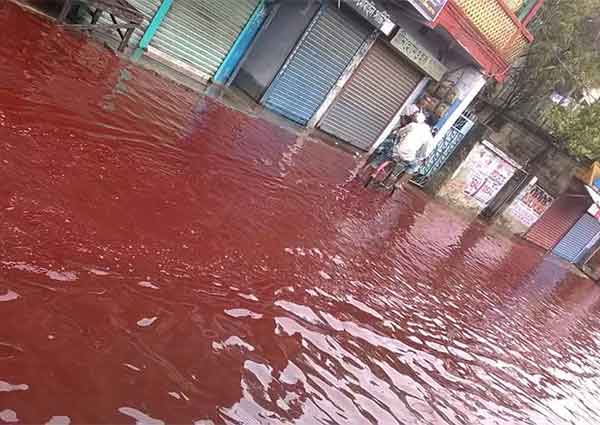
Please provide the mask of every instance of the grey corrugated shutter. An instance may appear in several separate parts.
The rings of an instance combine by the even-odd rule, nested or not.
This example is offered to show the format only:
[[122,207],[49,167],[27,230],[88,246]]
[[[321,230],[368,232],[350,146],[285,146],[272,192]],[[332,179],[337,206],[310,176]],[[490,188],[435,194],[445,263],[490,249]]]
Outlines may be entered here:
[[546,250],[552,249],[587,210],[591,206],[591,201],[584,191],[576,191],[563,195],[555,200],[551,206],[544,214],[530,229],[525,238]]
[[364,59],[355,73],[342,92],[324,116],[319,126],[324,131],[359,148],[367,150],[376,140],[415,88],[423,76],[417,69],[413,67],[382,41],[377,41]]
[[130,47],[137,47],[137,46],[145,31],[149,23],[154,16],[159,7],[163,0],[128,0],[129,3],[144,15],[145,19],[144,23],[142,25],[141,29],[135,31],[130,41]]
[[300,124],[306,124],[322,104],[328,94],[373,29],[367,22],[349,12],[338,9],[336,5],[326,3],[317,14],[302,38],[265,94],[263,102],[268,108],[277,112]]
[[600,231],[600,222],[586,212],[556,246],[553,251],[554,254],[570,262],[576,262],[580,254],[588,244]]
[[163,22],[159,28],[151,43],[152,47],[172,58],[191,65],[208,78],[212,77],[224,59],[258,4],[260,0],[175,0]]

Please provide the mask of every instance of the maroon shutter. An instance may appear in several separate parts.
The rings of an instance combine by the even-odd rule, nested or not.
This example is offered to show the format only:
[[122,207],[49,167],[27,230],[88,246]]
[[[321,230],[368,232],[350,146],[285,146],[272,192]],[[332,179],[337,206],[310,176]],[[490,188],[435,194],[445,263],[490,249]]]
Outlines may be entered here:
[[552,205],[540,219],[531,227],[526,236],[526,239],[546,250],[552,249],[569,231],[587,210],[591,206],[592,202],[582,186],[581,188],[565,193],[555,200]]

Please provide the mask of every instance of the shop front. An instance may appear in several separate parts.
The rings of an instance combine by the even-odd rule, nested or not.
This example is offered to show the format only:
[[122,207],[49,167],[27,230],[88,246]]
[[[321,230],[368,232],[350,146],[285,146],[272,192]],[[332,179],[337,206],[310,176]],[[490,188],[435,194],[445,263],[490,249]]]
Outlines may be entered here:
[[554,254],[574,264],[583,265],[590,262],[591,259],[600,247],[600,164],[594,163],[590,169],[585,172],[578,174],[577,179],[583,183],[586,193],[586,200],[591,204],[587,210],[583,213],[572,227],[553,249]]
[[[204,1],[186,0],[162,0],[161,5],[161,13],[155,16],[145,36],[149,39],[149,46],[140,46],[146,48],[149,55],[157,59],[207,81],[214,77],[222,64],[234,47],[240,36],[257,10],[266,7],[263,0],[208,0]],[[155,0],[149,0],[141,3],[159,3]],[[152,4],[143,7],[153,9]]]
[[[486,81],[478,66],[458,46],[442,55],[439,54],[439,46],[453,44],[445,35],[430,31],[423,32],[421,27],[407,19],[395,18],[401,30],[390,41],[382,40],[390,47],[389,52],[394,54],[394,60],[397,71],[391,74],[371,72],[370,84],[379,88],[390,100],[386,101],[372,95],[365,98],[363,108],[369,106],[378,111],[378,120],[371,114],[361,112],[364,119],[352,120],[368,128],[368,124],[375,122],[378,126],[378,134],[359,145],[347,136],[341,138],[363,149],[372,150],[385,140],[391,131],[399,124],[403,105],[415,104],[428,115],[428,122],[432,124],[436,146],[428,161],[420,170],[420,174],[427,177],[440,169],[473,126],[475,118],[467,109]],[[343,105],[345,92],[349,91],[347,98],[353,98],[352,80],[337,102]],[[329,115],[325,115],[321,128],[327,131]],[[360,79],[362,68],[361,64],[353,79]],[[410,84],[413,89],[408,92],[401,89]]]
[[334,2],[324,2],[310,24],[261,99],[261,103],[270,109],[301,125],[306,125],[317,111],[369,36],[376,30],[371,24],[356,14],[343,2],[340,7]]
[[[417,103],[428,81],[433,85],[440,84],[447,72],[447,66],[437,58],[435,46],[441,39],[435,34],[423,35],[423,26],[405,15],[394,15],[394,22],[400,27],[391,37],[379,36],[339,94],[318,121],[317,126],[323,131],[362,150],[368,150],[381,143],[397,123],[403,107],[411,103]],[[436,105],[419,104],[436,122],[447,113],[449,108],[441,109]]]
[[589,247],[597,242],[600,237],[600,222],[595,216],[590,213],[598,208],[594,205],[591,209],[586,212],[579,218],[575,224],[557,244],[553,250],[553,254],[571,263],[578,264],[585,262],[586,253],[589,253]]
[[595,222],[592,231],[594,235],[576,258],[576,262],[586,274],[598,282],[600,279],[600,231],[595,223],[600,223],[600,193],[594,193],[595,202],[593,206],[588,210],[588,214],[593,218]]
[[454,70],[447,73],[442,81],[438,82],[431,81],[418,102],[419,106],[430,114],[435,119],[434,132],[435,148],[425,164],[419,169],[419,176],[414,179],[417,184],[424,184],[438,171],[444,166],[446,162],[474,126],[477,119],[476,115],[468,109],[469,105],[485,84],[485,79],[477,67],[465,64],[452,66]]
[[[267,108],[303,126],[314,127],[361,150],[373,149],[382,142],[398,123],[404,106],[417,102],[436,125],[439,140],[461,116],[485,81],[472,59],[457,45],[441,54],[442,46],[453,46],[453,40],[444,32],[429,28],[425,22],[433,20],[444,7],[446,1],[416,0],[399,8],[397,4],[377,0],[307,1],[273,3],[263,26],[230,82]],[[435,165],[443,163],[445,151],[436,156]],[[468,125],[461,128],[468,131]]]
[[[154,14],[139,45],[152,56],[207,81],[236,86],[267,108],[303,126],[315,127],[362,150],[368,150],[383,141],[398,121],[403,107],[416,102],[433,117],[439,134],[447,132],[471,100],[471,86],[465,95],[459,88],[477,72],[470,58],[446,52],[440,61],[440,45],[452,45],[452,40],[439,31],[429,29],[425,21],[432,22],[446,4],[443,0],[415,0],[400,8],[394,3],[369,0],[271,2],[264,0],[235,0],[196,2],[192,0],[152,0],[146,7],[148,15]],[[447,73],[448,67],[461,70],[461,74]],[[430,81],[427,95],[422,93]],[[465,73],[465,66],[473,68]]]
[[380,38],[373,45],[350,80],[317,125],[321,130],[355,146],[363,150],[368,150],[378,138],[415,90],[420,81],[425,78],[425,74],[420,70],[397,50],[392,43]]
[[308,1],[281,2],[274,4],[268,8],[268,16],[261,30],[236,71],[232,76],[230,84],[244,92],[256,102],[260,102],[269,87],[315,17],[320,8],[320,3]]
[[[582,219],[593,203],[583,183],[578,180],[574,180],[567,191],[557,198],[541,217],[529,230],[525,236],[526,239],[547,251],[554,251],[557,255],[571,258],[573,252],[578,250],[575,248],[568,248],[573,244],[573,240],[578,240],[579,230],[580,226],[586,226],[590,221],[586,218]],[[560,243],[580,221],[579,227],[567,239],[564,243]]]
[[407,103],[416,101],[429,79],[441,81],[447,68],[434,56],[432,47],[438,39],[430,40],[430,46],[426,47],[418,40],[423,24],[405,14],[392,16],[382,6],[383,2],[350,0],[338,1],[326,0],[320,3],[305,1],[276,4],[232,83],[269,109],[303,126],[314,127],[366,151],[374,144]]

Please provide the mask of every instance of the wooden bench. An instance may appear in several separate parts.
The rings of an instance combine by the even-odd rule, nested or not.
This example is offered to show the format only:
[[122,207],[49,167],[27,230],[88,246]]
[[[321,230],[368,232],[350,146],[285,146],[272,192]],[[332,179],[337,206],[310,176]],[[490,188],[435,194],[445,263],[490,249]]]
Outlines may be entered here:
[[[118,50],[122,53],[127,46],[134,31],[141,26],[144,19],[144,15],[136,9],[125,0],[65,0],[62,9],[58,18],[58,23],[72,29],[87,30],[91,31],[96,30],[116,30],[120,36],[121,40]],[[94,12],[91,12],[92,19],[90,24],[66,24],[67,17],[74,5],[86,4]],[[98,24],[98,22],[104,12],[109,14],[113,23],[111,24]]]

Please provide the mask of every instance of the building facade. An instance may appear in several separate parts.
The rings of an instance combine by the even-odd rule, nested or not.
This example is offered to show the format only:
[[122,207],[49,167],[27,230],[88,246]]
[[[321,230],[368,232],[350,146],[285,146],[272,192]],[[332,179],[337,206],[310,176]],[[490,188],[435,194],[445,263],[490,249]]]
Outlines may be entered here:
[[416,103],[431,114],[435,126],[437,147],[430,161],[421,171],[426,176],[438,170],[469,130],[474,120],[467,108],[489,78],[504,79],[517,55],[534,39],[526,28],[541,5],[542,0],[392,0],[306,0],[302,1],[240,0],[129,0],[148,17],[142,31],[133,38],[141,52],[206,82],[238,87],[263,106],[303,126],[316,128],[360,150],[369,151],[382,142],[398,123],[403,109],[407,104]]
[[[448,67],[437,58],[437,52],[426,44],[434,45],[436,37],[424,37],[417,32],[422,25],[400,14],[392,16],[390,11],[373,2],[343,1],[281,3],[275,6],[264,29],[257,37],[240,69],[231,82],[266,107],[301,125],[318,129],[361,150],[369,150],[393,124],[405,104],[416,102],[429,81],[442,81]],[[363,4],[368,4],[370,9],[361,9]]]

